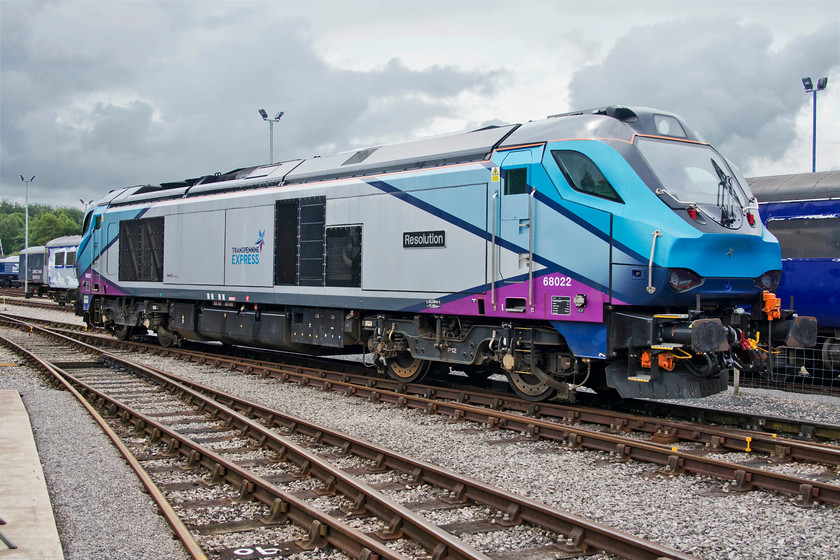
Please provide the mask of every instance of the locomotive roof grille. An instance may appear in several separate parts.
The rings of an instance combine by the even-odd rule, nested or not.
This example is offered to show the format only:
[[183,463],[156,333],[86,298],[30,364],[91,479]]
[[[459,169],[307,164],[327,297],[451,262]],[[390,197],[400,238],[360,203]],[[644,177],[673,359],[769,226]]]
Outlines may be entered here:
[[285,183],[296,184],[372,175],[486,160],[492,152],[519,124],[496,127],[485,127],[460,134],[449,134],[367,148],[350,153],[345,152],[317,158],[306,159],[294,170],[285,177]]
[[290,184],[298,184],[319,181],[325,181],[345,178],[360,177],[386,173],[415,170],[430,167],[435,167],[488,160],[491,154],[485,150],[478,153],[435,159],[401,162],[390,165],[367,166],[359,169],[338,170],[289,178],[285,183]]
[[376,147],[368,148],[357,151],[355,154],[345,161],[342,165],[347,165],[360,163],[366,159],[380,147]]
[[246,182],[241,180],[233,182],[223,182],[215,184],[202,184],[192,188],[185,194],[185,199],[194,196],[199,196],[207,194],[213,194],[256,189],[280,186],[283,182],[277,178],[270,180],[254,181]]

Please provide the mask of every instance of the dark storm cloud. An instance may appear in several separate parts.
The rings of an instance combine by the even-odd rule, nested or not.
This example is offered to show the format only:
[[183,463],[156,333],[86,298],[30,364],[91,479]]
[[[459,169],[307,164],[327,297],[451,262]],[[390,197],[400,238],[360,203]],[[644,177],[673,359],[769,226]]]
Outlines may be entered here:
[[391,59],[376,78],[377,86],[399,92],[413,92],[420,91],[445,96],[453,96],[467,89],[475,89],[482,93],[492,93],[492,84],[482,79],[482,74],[475,72],[465,72],[455,67],[435,65],[423,72],[412,71],[404,66],[399,59]]
[[[771,32],[765,27],[724,18],[694,18],[634,28],[619,40],[601,64],[586,67],[575,73],[571,86],[572,106],[580,108],[612,104],[653,107],[681,114],[710,142],[743,169],[755,158],[779,158],[789,147],[795,136],[793,124],[796,115],[811,99],[804,93],[800,80],[803,75],[826,76],[829,70],[840,65],[840,34],[836,25],[828,24],[807,35],[796,38],[780,49],[773,48]],[[744,169],[748,173],[761,174],[761,169]]]
[[303,157],[414,136],[417,130],[450,113],[448,101],[466,91],[489,95],[502,72],[464,71],[452,66],[435,66],[422,70],[409,69],[398,58],[368,72],[333,68],[316,53],[305,21],[283,16],[282,4],[146,3],[0,3],[2,11],[2,113],[0,121],[3,197],[16,198],[9,190],[20,172],[38,175],[30,189],[30,200],[51,200],[60,191],[68,202],[99,197],[116,186],[169,181],[268,162],[268,125],[256,114],[259,108],[287,113],[275,127],[274,160]]
[[131,103],[126,107],[98,104],[89,115],[96,123],[82,138],[80,146],[82,150],[87,152],[138,153],[143,150],[142,143],[148,139],[148,134],[153,125],[151,121],[152,113],[152,107],[147,103],[136,101]]

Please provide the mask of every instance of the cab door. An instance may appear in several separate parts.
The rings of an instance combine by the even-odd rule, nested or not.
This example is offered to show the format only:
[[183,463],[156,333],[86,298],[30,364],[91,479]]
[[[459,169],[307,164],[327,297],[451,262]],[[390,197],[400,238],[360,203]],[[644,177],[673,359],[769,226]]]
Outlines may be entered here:
[[527,282],[530,268],[533,249],[534,197],[534,164],[539,164],[542,157],[542,146],[509,152],[503,160],[500,170],[498,225],[498,238],[497,242],[499,257],[495,273],[497,279],[502,285]]
[[102,224],[102,215],[94,215],[93,219],[94,221],[93,227],[94,229],[91,235],[92,250],[91,253],[91,275],[90,292],[99,292],[101,280],[101,274],[100,270],[101,262],[102,237],[103,233]]

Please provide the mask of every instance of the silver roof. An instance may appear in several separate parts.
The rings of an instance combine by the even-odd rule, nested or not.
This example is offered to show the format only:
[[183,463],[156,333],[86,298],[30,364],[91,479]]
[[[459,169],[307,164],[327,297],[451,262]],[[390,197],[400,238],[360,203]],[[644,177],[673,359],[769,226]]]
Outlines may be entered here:
[[759,202],[809,200],[840,198],[840,171],[825,171],[827,172],[806,173],[747,178],[751,190]]
[[409,142],[372,147],[337,154],[329,156],[306,159],[285,177],[286,182],[293,183],[363,175],[373,173],[397,171],[429,166],[437,166],[468,161],[479,161],[489,158],[493,149],[517,124],[498,127],[489,127],[464,133],[426,138]]
[[22,255],[25,254],[43,253],[45,250],[45,246],[30,246],[29,248],[23,249],[18,253]]
[[69,247],[78,246],[81,240],[81,235],[72,235],[70,236],[65,236],[53,239],[47,242],[45,246],[48,248],[61,247]]
[[558,115],[528,123],[485,127],[467,132],[429,137],[411,141],[365,148],[322,157],[317,156],[303,160],[297,159],[279,163],[239,169],[223,174],[155,186],[149,185],[133,187],[112,194],[97,204],[119,205],[194,196],[208,193],[260,188],[282,184],[296,184],[443,166],[461,163],[485,161],[491,157],[493,150],[549,142],[553,140],[590,138],[632,141],[634,134],[656,134],[654,118],[664,116],[676,118],[685,130],[684,138],[703,141],[684,120],[673,114],[646,108],[631,108],[612,106]]

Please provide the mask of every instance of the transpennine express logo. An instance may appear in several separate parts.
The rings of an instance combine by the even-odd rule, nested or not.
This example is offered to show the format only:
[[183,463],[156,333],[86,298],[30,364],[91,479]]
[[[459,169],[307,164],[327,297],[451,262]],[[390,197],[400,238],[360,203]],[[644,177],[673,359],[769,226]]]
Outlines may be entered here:
[[264,230],[258,230],[258,238],[252,246],[232,247],[231,263],[234,265],[258,265],[260,261],[260,255],[264,247]]

